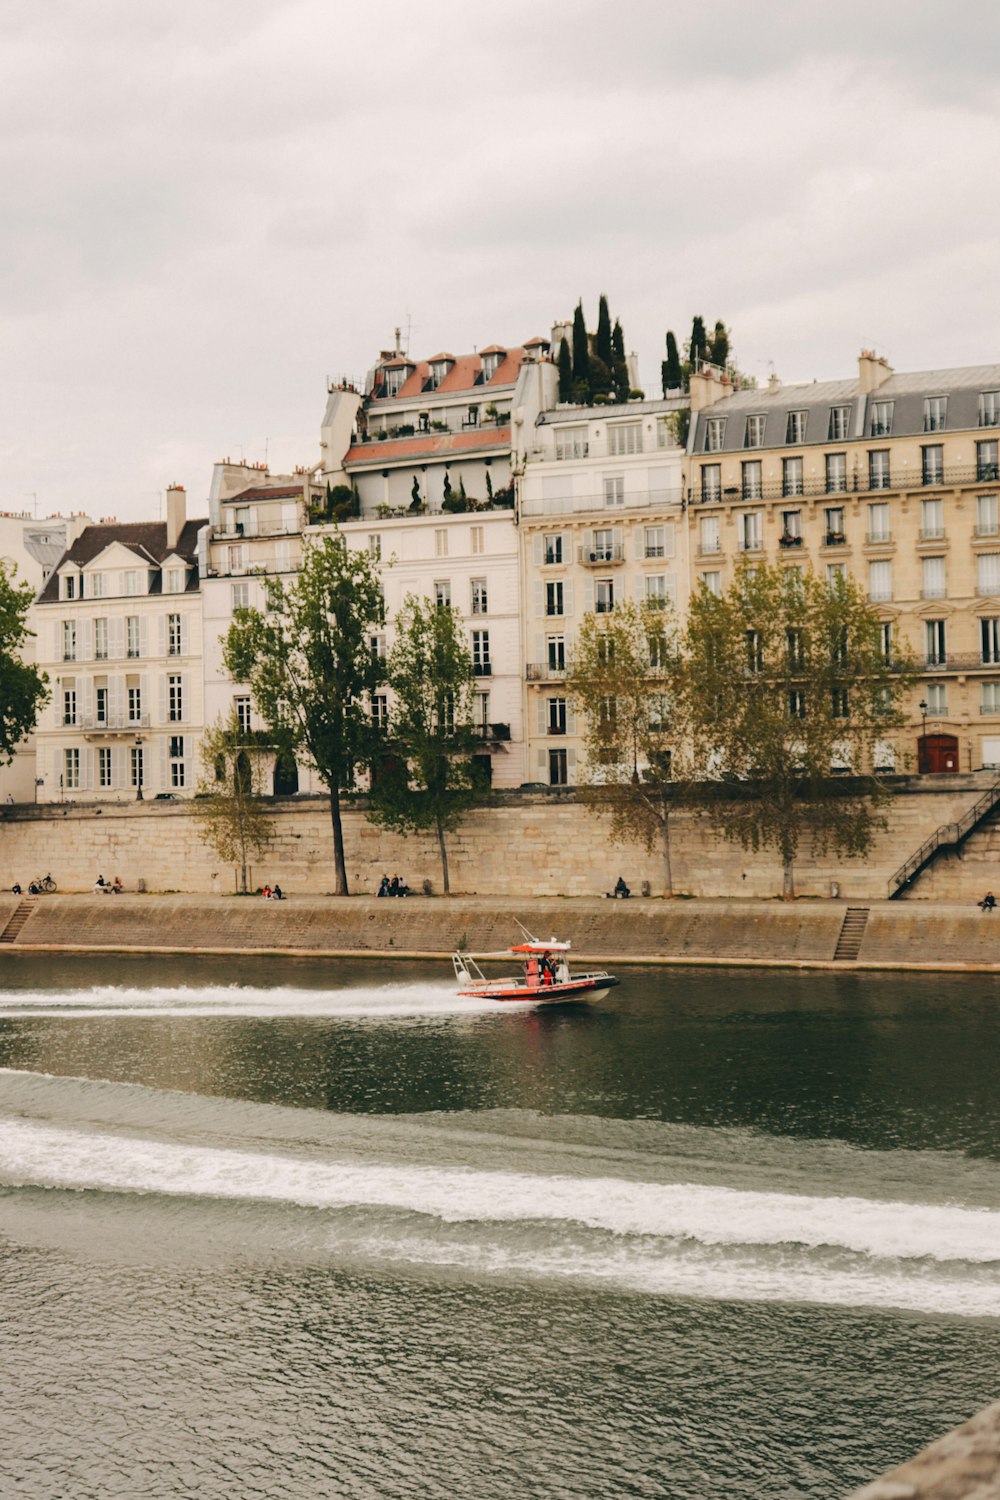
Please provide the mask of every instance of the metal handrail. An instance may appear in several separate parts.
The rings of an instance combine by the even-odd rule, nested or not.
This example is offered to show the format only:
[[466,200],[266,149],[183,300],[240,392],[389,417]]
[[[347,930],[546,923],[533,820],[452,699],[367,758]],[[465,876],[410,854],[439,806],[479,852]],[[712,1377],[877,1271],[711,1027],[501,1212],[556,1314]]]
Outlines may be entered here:
[[1000,781],[985,793],[957,820],[940,826],[893,875],[889,882],[889,899],[893,899],[925,867],[942,847],[957,847],[983,820],[1000,802]]
[[[755,479],[744,485],[738,480],[727,485],[712,483],[691,486],[689,497],[693,504],[741,504],[761,500],[816,498],[828,496],[834,505],[840,497],[863,493],[897,492],[903,490],[930,490],[965,484],[997,484],[1000,480],[1000,465],[986,462],[978,465],[947,466],[939,477],[925,479],[921,469],[895,469],[889,476],[864,472],[844,476],[842,480],[830,481],[824,476],[796,481],[794,490],[781,480],[762,482]],[[699,459],[714,460],[715,454],[698,454]]]

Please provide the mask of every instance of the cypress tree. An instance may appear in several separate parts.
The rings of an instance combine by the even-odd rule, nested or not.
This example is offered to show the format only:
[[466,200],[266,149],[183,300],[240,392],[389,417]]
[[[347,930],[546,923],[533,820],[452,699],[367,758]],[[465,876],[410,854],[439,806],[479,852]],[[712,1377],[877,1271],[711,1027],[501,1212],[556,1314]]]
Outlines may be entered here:
[[666,333],[666,359],[662,366],[664,389],[664,395],[667,390],[682,388],[683,383],[683,376],[679,353],[675,336],[672,330]]
[[612,334],[613,366],[613,375],[617,398],[621,401],[627,401],[629,397],[630,383],[627,361],[625,355],[624,336],[620,321],[616,320]]
[[725,369],[729,361],[730,352],[729,333],[722,320],[716,320],[709,352],[709,359],[712,364]]
[[572,387],[573,381],[572,360],[568,338],[563,338],[560,344],[557,360],[559,402],[569,402],[572,398]]
[[703,360],[708,356],[707,340],[704,319],[700,316],[696,315],[693,320],[689,352],[689,360],[692,371],[696,370],[699,360]]
[[572,371],[574,383],[583,382],[589,385],[589,344],[581,298],[574,312],[573,329]]
[[595,352],[598,358],[602,360],[606,366],[611,367],[613,361],[612,332],[607,298],[605,294],[601,294],[599,301],[599,311],[597,328],[595,340]]

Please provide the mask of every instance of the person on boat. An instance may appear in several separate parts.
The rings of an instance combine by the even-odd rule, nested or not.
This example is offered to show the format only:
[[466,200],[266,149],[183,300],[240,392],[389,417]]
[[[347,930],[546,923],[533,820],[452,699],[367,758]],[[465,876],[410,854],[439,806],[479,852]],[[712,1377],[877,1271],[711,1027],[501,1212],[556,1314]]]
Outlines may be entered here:
[[540,971],[540,981],[543,986],[550,986],[554,983],[555,977],[554,969],[550,953],[546,952],[541,957],[539,969]]
[[630,895],[630,890],[623,878],[620,874],[614,888],[614,895],[616,898],[627,899]]
[[992,891],[988,891],[982,900],[978,904],[981,910],[985,912],[992,912],[996,906],[996,899]]
[[390,894],[390,884],[388,876],[384,874],[377,892],[377,896],[381,898],[386,897]]

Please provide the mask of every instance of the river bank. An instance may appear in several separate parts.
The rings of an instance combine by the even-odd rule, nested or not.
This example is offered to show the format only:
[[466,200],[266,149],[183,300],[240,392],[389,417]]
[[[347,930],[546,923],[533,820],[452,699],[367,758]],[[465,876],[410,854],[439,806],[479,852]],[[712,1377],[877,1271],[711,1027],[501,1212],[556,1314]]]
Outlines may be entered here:
[[0,897],[0,956],[22,952],[131,952],[445,959],[458,947],[480,954],[506,949],[517,936],[517,919],[539,934],[569,939],[576,959],[591,962],[809,968],[1000,972],[1000,914],[984,914],[969,904],[875,902],[849,905],[843,901],[661,900],[414,898],[387,901],[370,898],[299,897],[280,902],[250,898],[179,895],[45,896],[26,903],[8,894]]

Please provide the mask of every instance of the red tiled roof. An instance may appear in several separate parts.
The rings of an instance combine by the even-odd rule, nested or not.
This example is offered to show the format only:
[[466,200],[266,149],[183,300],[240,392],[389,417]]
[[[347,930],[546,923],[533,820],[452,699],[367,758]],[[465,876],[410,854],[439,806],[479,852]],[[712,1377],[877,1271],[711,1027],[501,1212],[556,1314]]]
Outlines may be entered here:
[[221,503],[228,504],[244,501],[298,497],[303,494],[304,479],[302,483],[290,486],[258,487],[252,487],[238,493],[226,499]]
[[386,440],[382,442],[354,443],[343,458],[343,466],[347,468],[392,461],[459,456],[472,451],[510,448],[510,426],[494,427],[486,427],[458,433],[431,433],[415,435],[411,438]]
[[[508,350],[494,344],[479,353],[455,357],[448,354],[437,354],[430,360],[393,360],[380,363],[379,370],[405,365],[411,370],[393,399],[410,402],[425,393],[423,388],[430,377],[430,364],[444,360],[452,361],[452,366],[435,390],[445,394],[467,391],[471,392],[515,383],[524,355],[524,346]],[[476,379],[482,372],[482,354],[499,353],[504,356],[490,380],[477,386]],[[384,391],[379,389],[381,383],[376,376],[376,400],[386,399]],[[546,340],[534,340],[533,345],[548,343]]]
[[541,345],[549,346],[552,340],[539,336],[537,336],[526,341],[523,347],[528,348],[532,348]]
[[483,356],[497,353],[506,354],[506,350],[504,346],[494,345],[490,345],[479,351],[480,356]]
[[449,361],[454,362],[455,356],[448,352],[441,352],[430,357],[427,363],[430,364],[445,361]]

